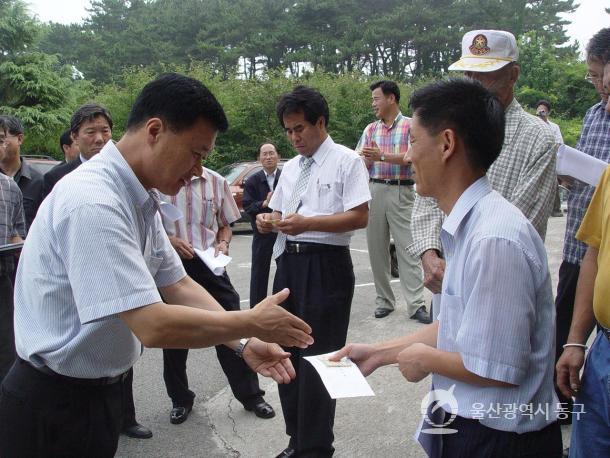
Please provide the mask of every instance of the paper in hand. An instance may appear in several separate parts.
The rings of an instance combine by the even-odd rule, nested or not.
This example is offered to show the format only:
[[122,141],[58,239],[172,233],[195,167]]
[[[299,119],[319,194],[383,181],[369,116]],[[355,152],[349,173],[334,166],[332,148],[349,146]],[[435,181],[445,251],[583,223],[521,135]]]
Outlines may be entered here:
[[374,396],[372,389],[356,365],[348,359],[344,359],[337,363],[328,361],[328,357],[337,352],[332,352],[327,354],[304,357],[308,362],[312,364],[320,376],[324,385],[332,399],[366,396]]
[[215,257],[215,247],[210,247],[204,251],[198,249],[194,249],[196,254],[217,277],[223,274],[225,270],[225,268],[230,262],[232,258],[221,253],[220,253]]
[[561,145],[558,150],[557,157],[556,171],[558,175],[567,175],[592,186],[597,186],[600,178],[608,163],[577,150],[566,145]]

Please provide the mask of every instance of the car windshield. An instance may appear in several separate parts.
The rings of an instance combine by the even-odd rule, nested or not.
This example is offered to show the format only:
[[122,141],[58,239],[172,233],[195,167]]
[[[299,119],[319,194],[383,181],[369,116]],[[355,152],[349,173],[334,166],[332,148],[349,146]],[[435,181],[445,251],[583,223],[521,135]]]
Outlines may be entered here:
[[235,165],[229,165],[222,168],[217,172],[224,177],[230,185],[238,177],[246,167],[246,164],[239,164]]

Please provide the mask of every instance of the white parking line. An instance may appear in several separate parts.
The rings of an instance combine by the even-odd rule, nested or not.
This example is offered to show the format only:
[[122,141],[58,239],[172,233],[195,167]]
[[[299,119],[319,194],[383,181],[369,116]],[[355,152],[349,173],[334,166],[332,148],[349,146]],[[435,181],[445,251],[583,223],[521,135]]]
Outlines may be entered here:
[[[356,284],[355,287],[356,288],[371,286],[372,286],[375,284],[371,282],[371,283]],[[394,279],[390,280],[390,283],[395,283],[401,281],[398,279]],[[249,302],[249,299],[245,300],[241,300],[240,303],[244,303]]]

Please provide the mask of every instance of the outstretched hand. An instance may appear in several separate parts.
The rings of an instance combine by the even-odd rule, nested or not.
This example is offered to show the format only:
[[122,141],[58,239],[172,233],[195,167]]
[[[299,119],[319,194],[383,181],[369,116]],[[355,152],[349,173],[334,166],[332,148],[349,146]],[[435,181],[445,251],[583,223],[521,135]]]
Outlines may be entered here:
[[290,353],[283,351],[279,345],[265,342],[255,338],[252,338],[245,347],[243,354],[243,358],[250,368],[256,372],[266,377],[270,377],[279,384],[284,384],[288,383],[296,377],[296,373],[290,359]]
[[252,320],[253,330],[252,335],[266,342],[274,342],[286,347],[290,347],[295,346],[301,348],[306,348],[313,343],[313,339],[310,335],[312,331],[311,327],[301,319],[291,314],[279,305],[286,300],[291,292],[286,288],[281,291],[265,299],[257,305],[250,312],[255,315]]

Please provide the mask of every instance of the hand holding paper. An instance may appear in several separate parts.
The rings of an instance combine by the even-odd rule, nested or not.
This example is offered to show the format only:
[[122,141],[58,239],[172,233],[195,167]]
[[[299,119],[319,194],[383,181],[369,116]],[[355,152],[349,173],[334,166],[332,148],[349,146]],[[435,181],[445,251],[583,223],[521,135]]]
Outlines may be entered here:
[[206,265],[215,275],[219,276],[223,274],[225,270],[225,268],[230,262],[232,258],[221,253],[215,256],[215,251],[216,251],[214,247],[210,247],[204,251],[198,249],[194,249],[195,252]]
[[327,354],[304,357],[307,361],[311,363],[321,377],[323,383],[332,399],[365,396],[374,396],[374,393],[364,377],[356,365],[348,359],[342,360],[338,366],[327,358],[336,352],[332,352]]

